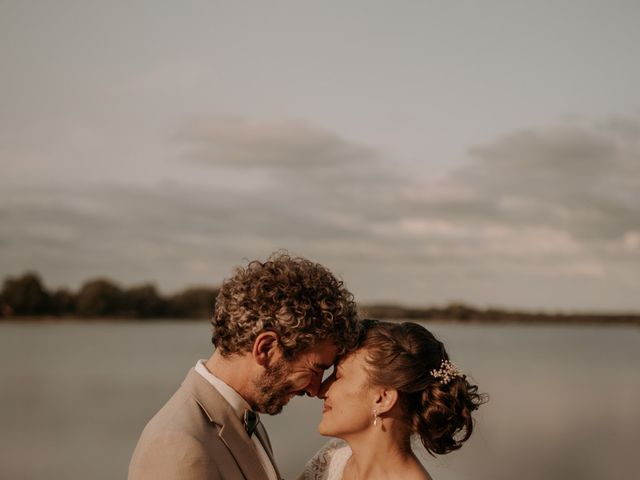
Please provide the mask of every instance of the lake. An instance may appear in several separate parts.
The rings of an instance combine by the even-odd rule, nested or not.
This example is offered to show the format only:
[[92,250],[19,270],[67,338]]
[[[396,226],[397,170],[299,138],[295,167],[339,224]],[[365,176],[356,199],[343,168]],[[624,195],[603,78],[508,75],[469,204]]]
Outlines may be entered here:
[[[632,326],[564,326],[474,325],[430,323],[428,327],[445,343],[452,358],[491,398],[478,412],[475,435],[459,451],[436,459],[419,453],[435,480],[588,480],[605,479],[628,480],[640,478],[640,328]],[[128,462],[142,428],[180,384],[188,369],[211,353],[209,325],[203,322],[0,323],[0,478],[6,480],[126,479]],[[321,402],[316,399],[295,398],[280,416],[263,418],[272,440],[278,462],[285,479],[295,478],[309,457],[326,441],[314,431],[321,414]]]

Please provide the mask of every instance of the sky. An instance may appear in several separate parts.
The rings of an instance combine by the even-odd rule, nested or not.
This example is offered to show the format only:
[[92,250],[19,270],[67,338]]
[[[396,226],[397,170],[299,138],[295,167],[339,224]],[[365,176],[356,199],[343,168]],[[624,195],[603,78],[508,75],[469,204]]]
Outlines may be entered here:
[[281,249],[321,262],[338,275],[361,303],[393,303],[422,306],[462,302],[477,306],[535,310],[626,312],[640,309],[640,3],[631,1],[520,2],[504,1],[228,1],[72,1],[0,1],[0,278],[38,270],[48,288],[78,288],[85,280],[106,275],[126,287],[152,281],[165,293],[196,285],[217,285],[238,266]]

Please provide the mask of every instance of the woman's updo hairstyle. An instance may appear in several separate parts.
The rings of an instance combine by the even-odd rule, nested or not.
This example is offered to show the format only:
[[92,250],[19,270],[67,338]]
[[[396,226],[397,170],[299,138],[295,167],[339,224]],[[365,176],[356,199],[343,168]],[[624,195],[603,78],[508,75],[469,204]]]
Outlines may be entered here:
[[369,379],[372,384],[398,390],[400,404],[406,415],[411,432],[419,436],[423,445],[430,454],[445,454],[460,448],[473,432],[472,412],[487,400],[485,395],[477,393],[478,387],[470,383],[464,375],[455,376],[445,383],[432,375],[431,371],[440,369],[442,362],[449,360],[445,347],[434,335],[422,326],[411,322],[395,323],[372,320],[364,320],[364,334],[360,347],[366,350],[366,360]]

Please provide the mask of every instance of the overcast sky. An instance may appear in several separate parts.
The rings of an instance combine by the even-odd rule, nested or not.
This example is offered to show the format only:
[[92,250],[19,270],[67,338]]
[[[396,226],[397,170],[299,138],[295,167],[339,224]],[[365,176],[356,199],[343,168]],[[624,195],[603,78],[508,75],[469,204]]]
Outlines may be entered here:
[[428,305],[462,301],[475,305],[550,310],[640,311],[640,3],[633,1],[518,2],[506,1],[173,1],[0,1],[0,274],[2,278],[29,270],[40,271],[48,287],[77,287],[86,280],[103,274],[127,286],[153,280],[165,293],[196,284],[216,285],[236,267],[280,248],[322,262],[340,276],[359,301]]

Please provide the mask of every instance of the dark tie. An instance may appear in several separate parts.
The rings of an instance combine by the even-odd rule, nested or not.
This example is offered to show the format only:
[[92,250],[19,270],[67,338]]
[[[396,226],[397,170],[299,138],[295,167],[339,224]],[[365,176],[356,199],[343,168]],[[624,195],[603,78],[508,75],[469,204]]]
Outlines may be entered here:
[[245,410],[244,415],[244,425],[245,429],[250,437],[251,437],[260,421],[259,416],[257,413],[251,410]]

